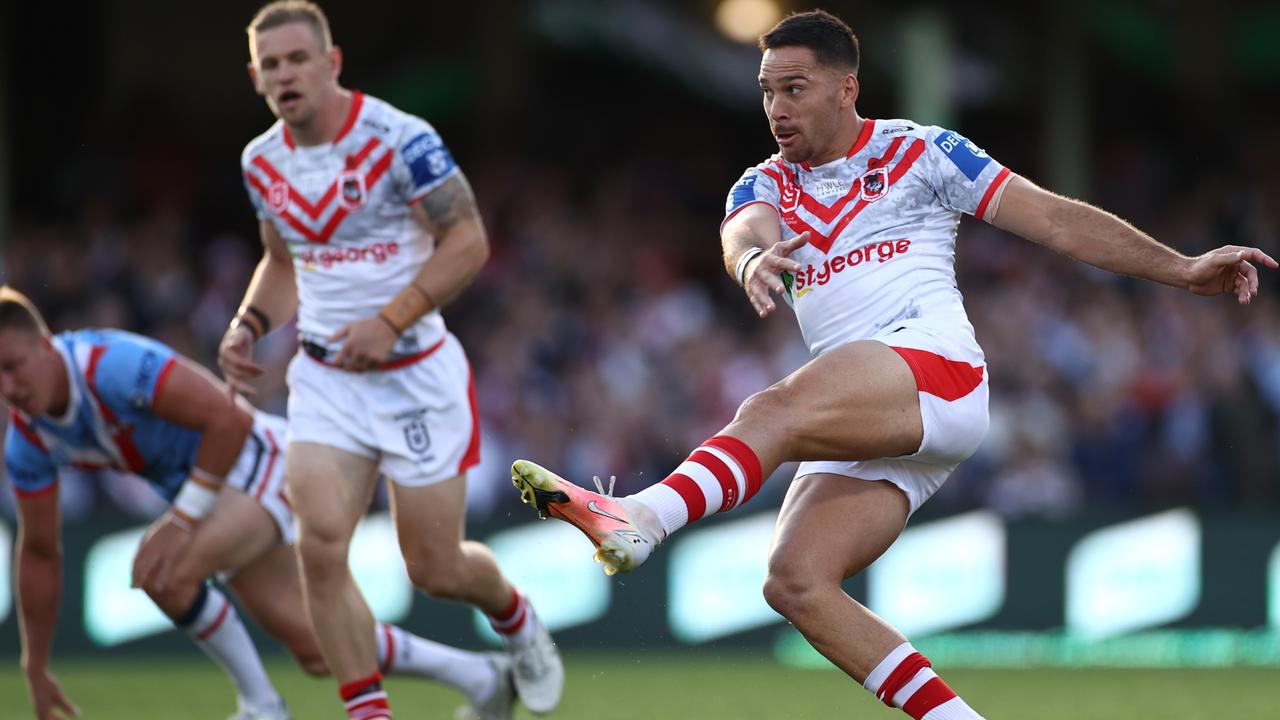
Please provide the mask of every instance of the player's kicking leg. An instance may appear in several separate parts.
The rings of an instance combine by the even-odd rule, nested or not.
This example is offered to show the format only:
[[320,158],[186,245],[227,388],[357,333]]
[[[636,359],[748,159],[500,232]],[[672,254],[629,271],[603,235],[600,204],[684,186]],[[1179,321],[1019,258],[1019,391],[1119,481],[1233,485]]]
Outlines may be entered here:
[[[625,499],[614,499],[576,486],[522,460],[513,465],[513,479],[526,501],[535,503],[541,513],[573,522],[598,546],[597,556],[611,572],[634,569],[669,534],[711,512],[730,510],[750,498],[781,463],[791,460],[867,460],[908,455],[920,448],[924,435],[916,377],[901,355],[880,342],[864,341],[835,348],[744,403],[731,424],[696,450],[675,472],[659,483]],[[906,520],[909,506],[904,493],[894,485],[839,476],[815,475],[798,480],[779,519],[779,531],[765,591],[769,601],[832,661],[887,701],[903,707],[916,718],[957,720],[979,717],[934,677],[925,660],[895,631],[841,590],[842,580],[862,570],[895,540]]]
[[[510,674],[510,659],[503,654],[468,652],[418,637],[394,625],[378,623],[376,629],[377,663],[381,674],[413,676],[437,681],[464,693],[471,709],[463,715],[480,720],[510,720],[514,698]],[[284,644],[304,671],[314,676],[327,675],[328,669],[312,630],[303,612],[303,590],[292,546],[278,545],[237,571],[229,583],[250,616]]]
[[465,476],[457,476],[437,483],[411,487],[395,482],[391,484],[392,506],[402,551],[411,580],[418,588],[435,597],[469,603],[487,614],[493,627],[502,637],[514,660],[514,683],[521,700],[533,713],[548,713],[557,706],[562,692],[564,676],[562,661],[550,635],[525,597],[504,578],[490,550],[481,543],[465,540]]
[[149,584],[142,587],[158,606],[228,673],[236,689],[239,709],[233,720],[286,720],[289,716],[281,698],[270,682],[256,649],[234,606],[222,592],[204,580],[219,570],[239,565],[266,551],[279,541],[276,526],[266,511],[250,497],[235,488],[227,487],[222,490],[210,514],[198,524],[184,554],[177,559],[168,582],[162,588]]

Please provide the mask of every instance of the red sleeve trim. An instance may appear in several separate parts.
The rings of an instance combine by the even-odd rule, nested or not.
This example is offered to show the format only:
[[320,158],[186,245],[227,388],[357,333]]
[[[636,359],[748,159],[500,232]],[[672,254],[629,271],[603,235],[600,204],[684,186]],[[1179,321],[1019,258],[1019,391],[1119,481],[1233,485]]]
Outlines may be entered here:
[[161,370],[158,375],[154,390],[152,394],[152,404],[153,408],[157,398],[158,398],[166,383],[172,370],[177,363],[177,357],[170,357]]
[[744,209],[752,205],[759,204],[765,204],[777,213],[777,208],[770,202],[763,200],[753,200],[734,209],[721,223],[720,228],[722,230],[727,222],[734,217]]
[[25,490],[14,485],[14,492],[17,497],[24,500],[30,500],[39,498],[49,494],[55,490],[58,484],[56,477],[49,484],[42,488],[37,490]]
[[999,189],[1011,174],[1011,171],[1006,167],[1000,171],[988,187],[975,211],[974,216],[981,221],[984,217],[987,207]]

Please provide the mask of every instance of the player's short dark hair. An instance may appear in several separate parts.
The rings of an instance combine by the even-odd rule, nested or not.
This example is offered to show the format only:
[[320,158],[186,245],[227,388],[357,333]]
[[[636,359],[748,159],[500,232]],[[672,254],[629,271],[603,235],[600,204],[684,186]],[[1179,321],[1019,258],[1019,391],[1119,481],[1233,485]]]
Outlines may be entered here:
[[323,10],[316,4],[307,0],[275,0],[260,8],[246,29],[251,41],[256,33],[297,22],[307,23],[319,39],[322,49],[327,49],[332,46],[332,39],[328,20]]
[[0,286],[0,331],[14,329],[27,331],[39,336],[46,336],[50,334],[43,318],[30,300],[23,294],[7,285]]
[[761,51],[783,47],[805,47],[810,49],[819,63],[856,74],[859,68],[860,56],[858,39],[848,24],[839,18],[823,10],[814,10],[794,13],[783,19],[768,32],[760,37],[758,45]]

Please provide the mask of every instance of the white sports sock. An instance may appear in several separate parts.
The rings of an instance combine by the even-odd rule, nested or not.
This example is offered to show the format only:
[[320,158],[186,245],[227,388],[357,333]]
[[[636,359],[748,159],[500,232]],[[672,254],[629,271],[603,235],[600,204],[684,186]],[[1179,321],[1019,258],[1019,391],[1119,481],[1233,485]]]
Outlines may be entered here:
[[388,675],[411,675],[441,682],[460,691],[476,705],[487,700],[495,688],[498,679],[491,664],[483,654],[466,651],[413,635],[396,626],[380,623],[377,627],[377,655],[381,671]]
[[175,620],[175,624],[186,632],[201,649],[219,664],[230,677],[241,701],[255,708],[274,708],[280,706],[282,700],[269,679],[254,645],[234,606],[220,589],[204,584],[191,607],[183,617]]

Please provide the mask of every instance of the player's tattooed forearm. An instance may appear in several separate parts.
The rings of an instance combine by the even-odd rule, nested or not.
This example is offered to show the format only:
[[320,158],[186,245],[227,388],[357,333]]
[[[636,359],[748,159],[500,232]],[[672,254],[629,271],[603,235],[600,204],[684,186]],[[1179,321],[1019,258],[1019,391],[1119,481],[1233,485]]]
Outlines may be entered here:
[[473,193],[466,179],[461,173],[457,173],[423,198],[420,204],[427,216],[430,223],[437,233],[443,233],[460,221],[471,219],[478,215]]

